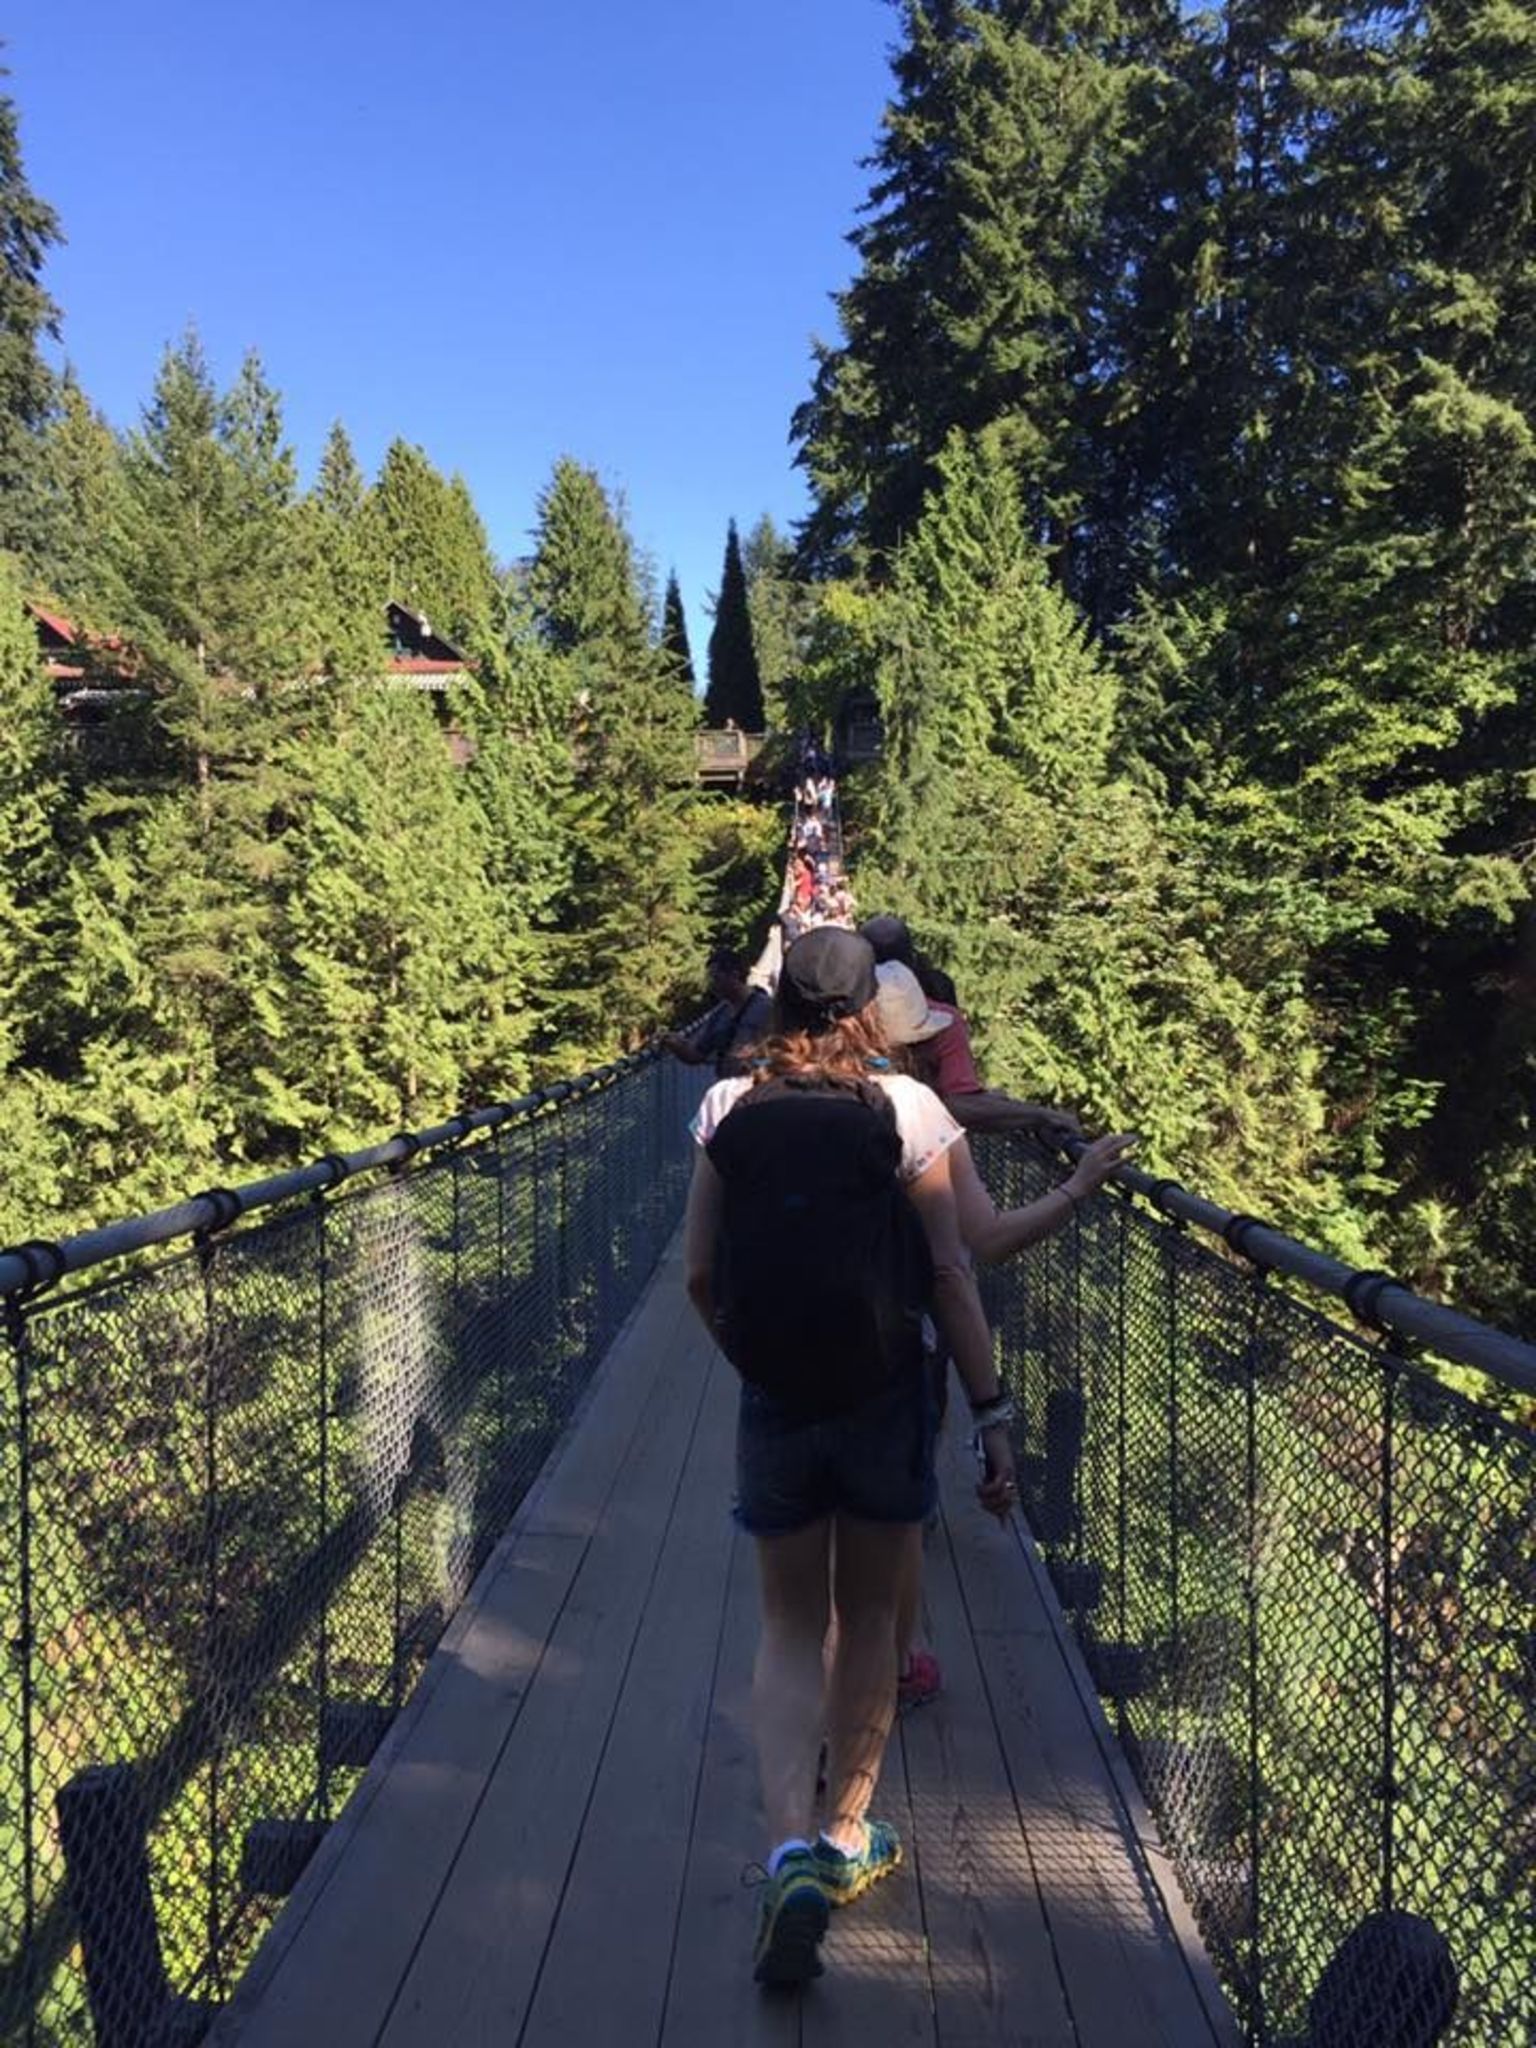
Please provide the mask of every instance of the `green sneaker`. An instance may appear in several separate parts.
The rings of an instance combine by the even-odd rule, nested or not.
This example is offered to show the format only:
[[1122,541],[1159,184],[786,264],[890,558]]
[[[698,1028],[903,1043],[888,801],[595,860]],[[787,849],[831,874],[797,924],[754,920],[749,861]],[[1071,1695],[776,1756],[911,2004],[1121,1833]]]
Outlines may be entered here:
[[866,1822],[866,1843],[863,1852],[847,1855],[822,1837],[818,1838],[813,1851],[819,1881],[832,1905],[843,1906],[851,1903],[874,1884],[899,1866],[903,1853],[899,1837],[892,1825],[876,1820]]
[[760,1912],[754,1951],[754,1978],[758,1983],[773,1987],[794,1987],[822,1973],[823,1966],[818,1950],[829,1924],[829,1897],[822,1880],[818,1855],[812,1850],[793,1850],[783,1858],[776,1873],[769,1877]]

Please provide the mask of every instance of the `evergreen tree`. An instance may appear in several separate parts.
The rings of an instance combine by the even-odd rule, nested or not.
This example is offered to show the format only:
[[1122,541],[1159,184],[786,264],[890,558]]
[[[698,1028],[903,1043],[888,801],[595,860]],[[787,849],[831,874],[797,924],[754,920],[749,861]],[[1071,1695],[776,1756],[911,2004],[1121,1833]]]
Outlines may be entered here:
[[123,555],[131,518],[119,441],[102,415],[92,406],[72,372],[66,369],[59,386],[58,403],[43,440],[40,525],[32,555],[38,584],[78,621],[102,631],[114,631],[122,622],[115,609],[122,593],[112,571]]
[[759,671],[766,723],[771,730],[786,731],[803,722],[792,715],[790,706],[806,656],[806,643],[816,602],[815,594],[793,574],[793,551],[765,513],[741,546],[752,643]]
[[850,237],[859,258],[859,274],[837,301],[842,341],[819,350],[815,386],[792,429],[817,502],[802,535],[802,560],[823,572],[869,556],[881,561],[914,526],[949,431],[988,429],[1015,467],[1034,530],[1056,550],[1058,573],[1076,583],[1075,534],[1087,488],[1082,432],[1108,366],[1099,338],[1115,273],[1102,225],[1136,139],[1131,97],[1142,75],[1141,43],[1157,36],[1158,11],[1129,0],[1093,0],[1069,10],[1008,0],[904,0],[901,40],[892,58],[896,89],[875,154],[867,218]]
[[[995,1073],[1025,1091],[1079,1103],[1094,1123],[1141,1128],[1156,1156],[1180,1159],[1225,1193],[1288,1190],[1310,1176],[1316,1202],[1324,1199],[1311,1151],[1321,1119],[1304,1003],[1259,955],[1224,958],[1205,943],[1211,878],[1179,861],[1171,823],[1151,795],[1117,772],[1117,681],[1031,536],[1007,449],[953,437],[938,460],[940,484],[897,562],[890,591],[876,600],[880,696],[888,743],[871,791],[859,883],[862,904],[906,913],[955,974]],[[1244,1112],[1235,1113],[1231,1065],[1239,1046]],[[1209,1136],[1225,1117],[1231,1136],[1219,1152]],[[1285,1118],[1283,1143],[1267,1119]]]
[[281,998],[267,1013],[268,1043],[257,1074],[266,1124],[285,1135],[289,1151],[355,1141],[392,1125],[414,1127],[451,1112],[469,1098],[492,1099],[517,1092],[528,1076],[519,1052],[528,1032],[515,985],[508,985],[507,904],[487,873],[488,822],[450,755],[426,695],[382,688],[340,684],[333,741],[312,758],[313,785],[303,820],[296,827],[281,946],[285,967]]
[[502,650],[500,587],[484,530],[464,480],[443,478],[420,448],[398,439],[388,449],[369,503],[369,545],[380,567],[388,596],[425,615],[431,624],[484,670],[487,682],[494,679]]
[[[208,1094],[203,1141],[239,1151],[262,1144],[261,1111],[248,1083],[256,1068],[258,1020],[278,981],[274,938],[292,827],[305,808],[307,769],[300,739],[315,716],[311,690],[303,686],[307,655],[301,536],[278,402],[252,357],[225,398],[218,394],[194,337],[167,355],[141,430],[130,436],[124,461],[133,519],[119,568],[122,625],[167,744],[165,792],[150,814],[118,824],[101,817],[96,860],[82,864],[80,891],[96,889],[101,932],[120,924],[141,958],[134,987],[118,992],[124,1010],[159,1003],[162,1025],[152,1036],[174,1066],[178,1046]],[[98,1000],[88,981],[92,961],[111,984],[121,978],[108,949],[93,942],[77,975],[83,1004]],[[141,866],[142,892],[125,888],[123,862]]]
[[306,565],[312,581],[313,629],[316,663],[323,674],[339,682],[376,678],[383,672],[386,645],[385,624],[388,593],[382,568],[373,551],[374,524],[367,516],[367,488],[344,427],[337,421],[330,432],[313,489],[302,508]]
[[672,570],[668,577],[663,608],[662,647],[673,659],[680,679],[686,683],[690,692],[694,690],[696,679],[682,598],[676,572]]
[[0,549],[15,552],[32,564],[41,526],[41,439],[55,400],[55,380],[40,350],[44,337],[57,339],[59,312],[40,281],[47,253],[61,238],[57,215],[29,188],[22,161],[16,107],[10,95],[0,94]]
[[64,879],[55,830],[63,799],[56,720],[38,659],[34,626],[22,603],[19,568],[12,557],[0,556],[0,1103],[7,1135],[7,1171],[0,1201],[0,1231],[8,1243],[27,1235],[32,1215],[53,1204],[59,1151],[37,1065],[50,1034],[57,953],[58,899]]
[[720,589],[714,605],[714,620],[708,648],[709,682],[704,704],[705,722],[719,729],[732,720],[741,731],[761,732],[765,723],[763,695],[754,648],[746,582],[734,518],[728,524]]
[[674,1013],[682,992],[695,986],[703,939],[696,868],[696,795],[691,737],[697,713],[663,652],[652,644],[630,537],[594,473],[563,457],[540,500],[536,546],[528,577],[529,597],[547,647],[568,678],[578,776],[572,807],[573,881],[556,955],[556,978],[564,994],[563,1049],[574,1059],[636,1035]]
[[578,667],[596,673],[604,661],[636,662],[649,641],[634,548],[596,473],[562,456],[539,502],[535,552],[530,566],[528,593],[547,643],[556,654],[578,657]]

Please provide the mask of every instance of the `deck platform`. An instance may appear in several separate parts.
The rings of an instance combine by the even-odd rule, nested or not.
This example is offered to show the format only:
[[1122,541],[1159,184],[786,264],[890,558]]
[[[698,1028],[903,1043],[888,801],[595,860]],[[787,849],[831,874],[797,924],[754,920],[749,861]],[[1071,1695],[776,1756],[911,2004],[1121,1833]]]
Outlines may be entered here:
[[211,2037],[228,2048],[809,2048],[1210,2048],[1237,2035],[1023,1530],[1001,1531],[975,1504],[967,1453],[953,1431],[944,1453],[943,1517],[926,1553],[927,1632],[948,1679],[944,1696],[898,1724],[875,1810],[896,1823],[908,1848],[905,1868],[832,1922],[824,1976],[800,1995],[764,1995],[749,1980],[755,1896],[741,1884],[744,1866],[765,1853],[746,1703],[757,1624],[753,1546],[729,1522],[735,1381],[688,1309],[675,1246],[601,1371],[582,1414],[503,1539],[357,1794],[332,1829]]

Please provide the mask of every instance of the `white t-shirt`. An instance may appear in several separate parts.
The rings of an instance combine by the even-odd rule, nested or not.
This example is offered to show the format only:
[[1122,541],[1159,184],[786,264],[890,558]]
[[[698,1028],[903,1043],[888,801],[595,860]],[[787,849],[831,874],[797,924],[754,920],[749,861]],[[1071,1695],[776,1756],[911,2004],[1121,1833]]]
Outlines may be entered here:
[[[891,1101],[902,1146],[901,1177],[904,1182],[914,1181],[939,1156],[964,1135],[961,1128],[932,1089],[908,1075],[872,1075]],[[689,1128],[698,1145],[707,1146],[727,1113],[753,1084],[749,1076],[718,1081],[708,1089]]]

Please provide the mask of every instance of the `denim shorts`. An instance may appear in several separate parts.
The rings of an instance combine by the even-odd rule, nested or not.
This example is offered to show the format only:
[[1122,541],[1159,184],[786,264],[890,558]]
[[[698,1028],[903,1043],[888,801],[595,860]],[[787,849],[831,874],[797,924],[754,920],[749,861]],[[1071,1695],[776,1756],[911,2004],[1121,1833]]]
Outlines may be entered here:
[[934,1456],[938,1417],[928,1371],[902,1375],[880,1393],[846,1414],[810,1423],[787,1414],[769,1395],[751,1384],[742,1385],[737,1434],[737,1496],[733,1514],[742,1528],[755,1535],[783,1535],[839,1512],[867,1521],[898,1524],[923,1522],[938,1500]]

